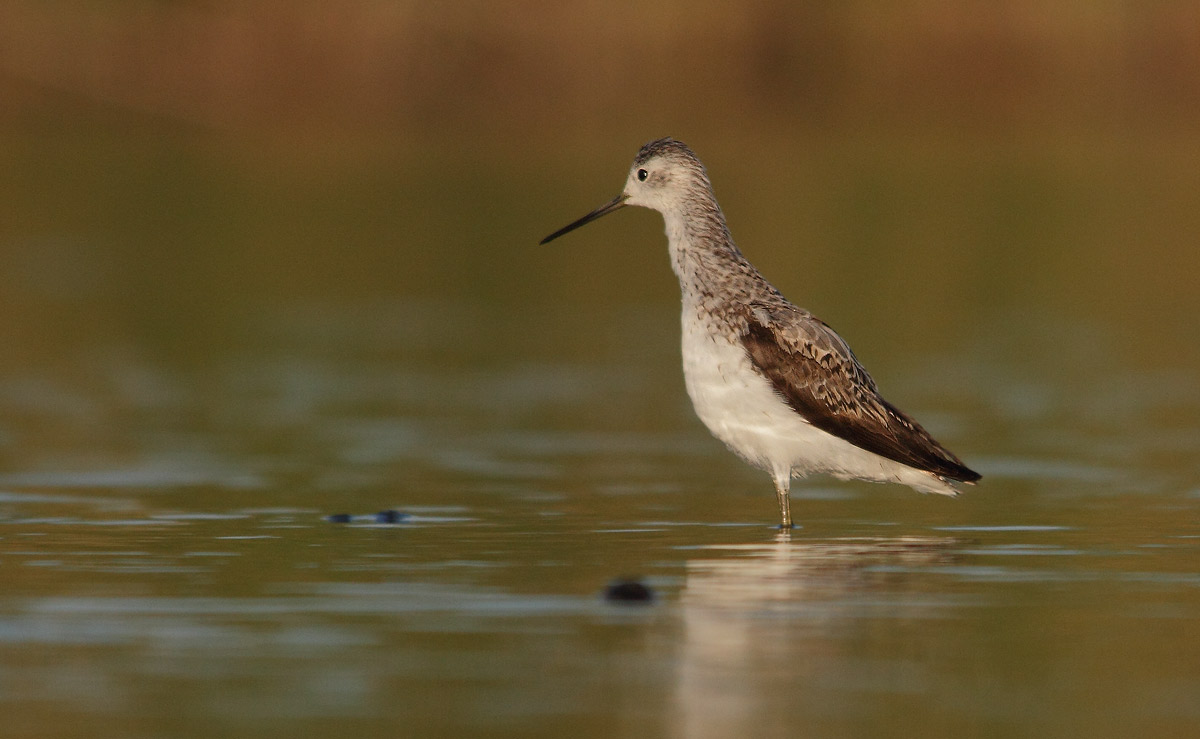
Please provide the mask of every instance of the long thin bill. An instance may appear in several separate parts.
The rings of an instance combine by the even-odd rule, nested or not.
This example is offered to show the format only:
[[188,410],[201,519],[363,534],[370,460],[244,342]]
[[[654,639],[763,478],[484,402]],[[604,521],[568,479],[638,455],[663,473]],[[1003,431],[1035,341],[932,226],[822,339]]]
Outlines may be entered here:
[[551,234],[540,241],[538,245],[543,245],[567,233],[610,213],[625,207],[625,202],[628,196],[623,194],[603,205],[579,219]]

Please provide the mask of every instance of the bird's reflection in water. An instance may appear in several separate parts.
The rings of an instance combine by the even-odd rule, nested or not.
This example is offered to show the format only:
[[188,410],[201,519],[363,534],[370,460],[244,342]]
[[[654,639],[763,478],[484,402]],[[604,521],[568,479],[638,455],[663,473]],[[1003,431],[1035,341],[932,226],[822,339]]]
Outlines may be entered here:
[[756,726],[756,735],[788,735],[801,708],[814,712],[854,710],[852,704],[836,705],[862,690],[905,690],[921,680],[908,655],[879,656],[897,630],[914,620],[946,617],[963,602],[929,589],[919,574],[925,567],[950,563],[963,542],[948,538],[913,537],[806,540],[782,532],[770,543],[706,547],[712,556],[689,560],[680,597],[682,634],[676,683],[677,726],[684,736],[738,736],[741,727]]

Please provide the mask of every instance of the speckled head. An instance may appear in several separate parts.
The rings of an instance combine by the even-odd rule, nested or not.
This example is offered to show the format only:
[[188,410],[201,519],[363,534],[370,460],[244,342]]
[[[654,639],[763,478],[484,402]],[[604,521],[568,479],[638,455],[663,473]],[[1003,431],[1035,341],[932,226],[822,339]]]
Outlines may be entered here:
[[651,208],[665,213],[681,207],[688,201],[711,193],[711,186],[704,166],[687,145],[671,138],[664,138],[645,144],[634,159],[623,193],[626,198],[626,204]]
[[698,162],[697,157],[685,143],[669,137],[665,137],[647,143],[641,147],[634,160],[634,166],[640,166],[659,156],[674,156],[689,159]]
[[685,143],[670,138],[662,138],[645,144],[636,155],[621,195],[545,238],[539,243],[544,244],[603,216],[629,205],[647,207],[664,213],[681,208],[687,203],[698,198],[711,199],[711,187],[704,166]]

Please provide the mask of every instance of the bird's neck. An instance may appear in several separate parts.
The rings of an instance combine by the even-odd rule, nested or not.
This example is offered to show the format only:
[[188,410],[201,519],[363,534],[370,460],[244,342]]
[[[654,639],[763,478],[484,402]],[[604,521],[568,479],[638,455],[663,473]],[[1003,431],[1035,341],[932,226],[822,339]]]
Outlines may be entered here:
[[722,212],[714,199],[693,200],[687,207],[664,212],[664,216],[672,267],[680,282],[685,310],[690,308],[715,309],[724,296],[740,294],[761,278],[755,269],[743,256],[731,237]]

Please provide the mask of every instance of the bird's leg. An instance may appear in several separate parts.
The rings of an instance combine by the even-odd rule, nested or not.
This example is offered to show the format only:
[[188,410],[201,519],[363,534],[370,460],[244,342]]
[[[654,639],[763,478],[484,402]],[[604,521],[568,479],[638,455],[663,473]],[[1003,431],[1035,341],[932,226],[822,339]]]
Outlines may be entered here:
[[774,482],[777,493],[781,516],[781,529],[787,530],[793,527],[790,511],[790,498],[789,494],[790,484],[790,469],[785,472],[774,474]]

